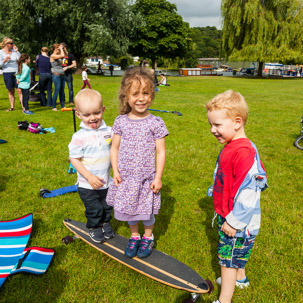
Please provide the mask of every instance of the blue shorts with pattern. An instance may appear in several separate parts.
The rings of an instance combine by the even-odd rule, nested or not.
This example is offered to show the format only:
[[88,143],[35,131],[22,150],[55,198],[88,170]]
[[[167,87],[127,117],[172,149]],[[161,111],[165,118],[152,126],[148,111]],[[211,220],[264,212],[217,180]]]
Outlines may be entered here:
[[252,250],[255,240],[255,235],[248,238],[234,237],[228,237],[225,233],[221,231],[221,226],[226,220],[222,216],[218,215],[218,223],[219,241],[217,250],[219,262],[220,266],[223,266],[229,268],[244,268],[251,254]]

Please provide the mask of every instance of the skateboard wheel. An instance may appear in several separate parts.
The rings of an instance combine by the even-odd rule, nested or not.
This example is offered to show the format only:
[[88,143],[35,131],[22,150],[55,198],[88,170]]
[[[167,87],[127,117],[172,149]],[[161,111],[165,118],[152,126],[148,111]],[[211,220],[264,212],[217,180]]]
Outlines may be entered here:
[[45,193],[51,193],[48,189],[44,188],[40,189],[40,197],[43,197]]
[[63,238],[62,239],[62,243],[66,244],[66,245],[73,242],[73,238],[71,236],[67,236]]
[[208,295],[209,294],[211,294],[213,292],[214,288],[214,287],[211,281],[209,280],[205,280],[209,287]]

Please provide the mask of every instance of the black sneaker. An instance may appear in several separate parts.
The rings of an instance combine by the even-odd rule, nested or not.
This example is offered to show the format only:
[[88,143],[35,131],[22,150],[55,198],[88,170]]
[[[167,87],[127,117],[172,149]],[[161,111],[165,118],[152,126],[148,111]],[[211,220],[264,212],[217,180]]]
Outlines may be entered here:
[[102,229],[105,239],[109,239],[114,237],[115,235],[115,234],[110,224],[111,223],[104,223],[102,227]]
[[102,228],[101,227],[97,227],[99,228],[91,229],[89,231],[89,235],[92,240],[93,241],[97,243],[102,243],[106,240],[105,239]]

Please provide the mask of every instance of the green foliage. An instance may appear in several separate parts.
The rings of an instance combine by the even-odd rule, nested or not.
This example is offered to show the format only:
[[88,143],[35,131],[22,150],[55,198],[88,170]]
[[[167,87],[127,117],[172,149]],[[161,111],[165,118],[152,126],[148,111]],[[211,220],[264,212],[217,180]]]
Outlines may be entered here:
[[[205,193],[212,180],[212,175],[217,156],[222,147],[210,133],[204,105],[217,94],[230,88],[243,94],[249,106],[249,116],[246,128],[246,136],[256,144],[267,172],[269,188],[261,194],[262,224],[246,269],[250,282],[250,287],[244,290],[236,288],[233,301],[256,303],[282,303],[303,302],[302,289],[303,280],[302,269],[302,217],[303,213],[302,194],[302,176],[303,172],[302,151],[295,148],[293,142],[300,132],[300,119],[303,104],[299,102],[303,79],[251,79],[227,77],[168,77],[169,87],[161,87],[152,105],[153,109],[181,111],[183,116],[160,112],[155,114],[163,118],[170,133],[166,140],[167,157],[161,194],[162,206],[156,218],[155,229],[156,248],[180,260],[214,283],[215,291],[209,296],[204,294],[199,301],[205,303],[217,300],[219,289],[215,282],[220,273],[217,257],[218,234],[216,228],[212,228],[213,202]],[[66,217],[85,222],[84,207],[77,193],[68,194],[54,198],[44,199],[38,196],[40,188],[54,189],[74,184],[77,176],[68,174],[68,144],[73,133],[73,123],[72,112],[55,112],[30,101],[30,108],[35,114],[29,117],[22,114],[20,105],[12,112],[4,112],[9,106],[8,95],[0,75],[0,120],[1,138],[9,142],[0,146],[0,220],[10,220],[31,212],[34,216],[33,229],[29,245],[54,248],[56,253],[47,273],[41,276],[25,275],[21,274],[10,277],[1,290],[0,303],[7,303],[64,303],[68,302],[87,303],[117,303],[140,302],[153,303],[182,302],[189,294],[154,281],[132,270],[103,254],[80,240],[66,246],[60,241],[65,235],[72,235],[61,223]],[[107,125],[112,125],[118,113],[118,93],[121,77],[103,77],[91,75],[91,86],[101,92],[106,110],[104,116]],[[27,119],[40,123],[45,127],[53,126],[57,131],[53,134],[36,135],[17,128],[17,122]],[[130,236],[127,224],[111,219],[116,232],[124,236]],[[74,75],[75,92],[79,91],[83,83],[80,75]]]
[[184,22],[181,16],[177,14],[176,9],[177,11],[176,5],[164,0],[137,0],[134,6],[136,11],[140,12],[145,22],[144,26],[139,27],[136,34],[136,39],[131,46],[130,51],[133,55],[137,55],[144,58],[148,58],[152,60],[154,66],[156,59],[161,57],[168,58],[172,58],[181,57],[185,55],[188,46],[188,42],[187,38],[190,30],[188,23]]
[[301,0],[282,0],[278,1],[274,0],[243,0],[239,1],[227,0],[223,0],[221,4],[222,17],[224,21],[223,25],[222,44],[225,56],[232,60],[237,60],[242,61],[246,60],[264,62],[271,62],[278,61],[283,63],[288,62],[298,63],[303,60],[303,9]]
[[196,67],[198,62],[198,58],[216,58],[220,56],[221,35],[221,31],[215,27],[211,27],[207,26],[208,27],[195,27],[190,29],[189,36],[190,42],[188,46],[186,54],[181,58],[179,60],[179,67]]
[[193,49],[194,49],[196,57],[197,58],[202,58],[200,57],[209,58],[215,58],[219,57],[220,53],[221,39],[221,30],[216,29],[218,28],[214,27],[206,26],[208,27],[197,27],[191,28],[191,32],[190,37],[191,38],[194,45]]
[[129,5],[128,1],[122,0],[111,1],[105,1],[100,3],[101,12],[96,13],[94,20],[91,24],[87,24],[88,34],[90,39],[85,44],[84,48],[88,54],[104,54],[111,55],[116,57],[123,56],[127,53],[130,44],[135,36],[135,31],[138,26],[143,25],[143,22],[141,16],[135,12],[134,7]]
[[85,55],[106,55],[120,56],[126,54],[133,32],[136,26],[141,24],[140,18],[137,14],[133,12],[127,0],[121,0],[101,1],[97,0],[87,1],[64,0],[60,1],[54,0],[42,0],[38,1],[22,0],[1,0],[0,23],[0,33],[14,39],[21,50],[31,54],[35,54],[39,53],[42,46],[50,46],[54,43],[66,42],[69,50],[79,59],[83,59]]

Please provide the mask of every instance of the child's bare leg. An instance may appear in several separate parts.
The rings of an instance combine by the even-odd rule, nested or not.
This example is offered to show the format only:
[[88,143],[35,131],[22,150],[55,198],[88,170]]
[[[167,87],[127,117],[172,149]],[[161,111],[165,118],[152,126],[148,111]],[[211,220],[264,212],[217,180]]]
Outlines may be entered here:
[[149,237],[148,238],[152,237],[153,233],[151,232],[153,232],[154,224],[150,226],[144,226],[145,234],[144,232],[145,237]]
[[220,303],[231,303],[231,300],[234,292],[238,270],[234,268],[229,268],[222,266],[221,267],[221,290],[219,298]]
[[138,229],[139,223],[138,223],[134,225],[129,225],[130,230],[131,232],[131,236],[135,237],[139,237],[140,235]]
[[237,270],[237,278],[235,278],[239,281],[245,278],[246,277],[245,268],[244,269],[240,268]]
[[22,98],[23,97],[22,94],[22,90],[19,88],[16,89],[18,95],[21,106],[23,107]]

